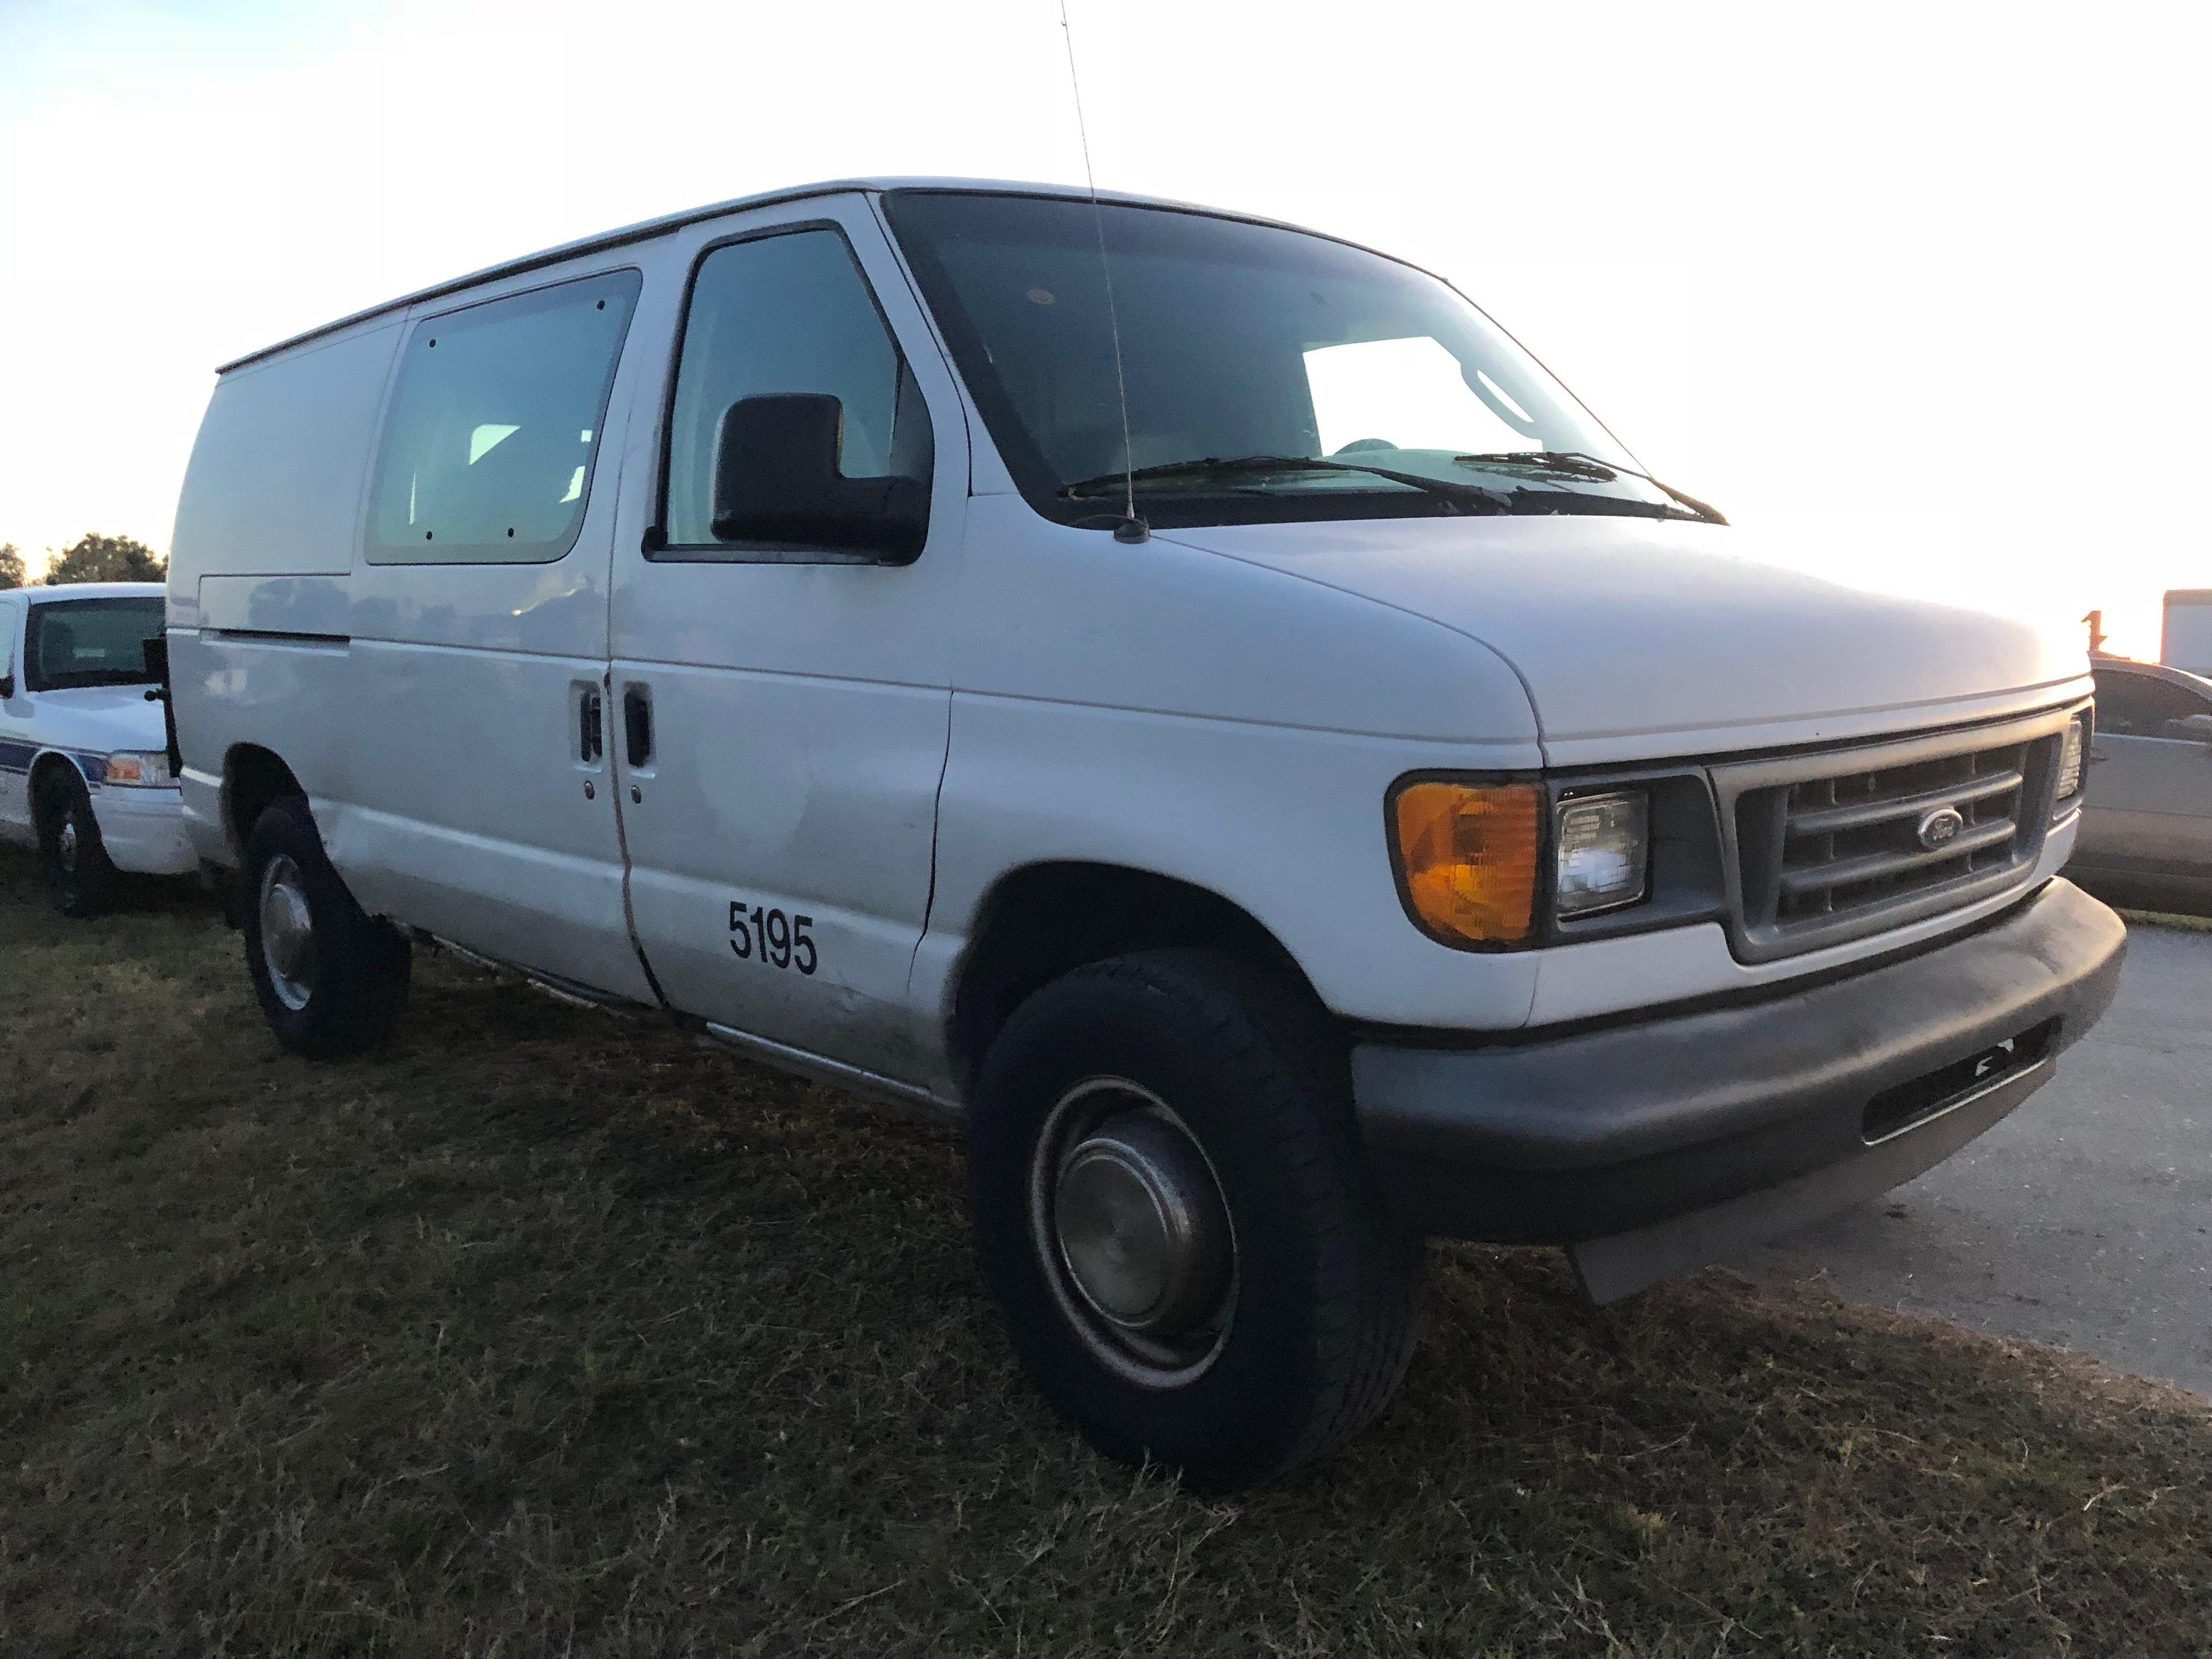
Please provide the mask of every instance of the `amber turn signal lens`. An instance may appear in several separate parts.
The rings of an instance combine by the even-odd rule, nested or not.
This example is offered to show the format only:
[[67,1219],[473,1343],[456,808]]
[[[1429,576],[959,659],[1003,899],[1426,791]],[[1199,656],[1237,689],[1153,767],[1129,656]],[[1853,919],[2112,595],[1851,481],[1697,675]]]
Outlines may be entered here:
[[1521,943],[1529,937],[1534,927],[1541,803],[1540,788],[1533,783],[1480,785],[1425,781],[1405,786],[1393,798],[1393,818],[1407,902],[1419,921],[1447,942],[1500,945]]

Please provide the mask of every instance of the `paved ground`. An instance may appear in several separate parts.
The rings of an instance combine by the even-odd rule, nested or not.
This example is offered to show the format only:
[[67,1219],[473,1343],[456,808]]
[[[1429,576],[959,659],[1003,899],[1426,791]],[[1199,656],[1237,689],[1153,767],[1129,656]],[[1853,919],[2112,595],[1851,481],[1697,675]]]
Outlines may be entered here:
[[1985,1330],[2082,1348],[2125,1370],[2212,1395],[2212,934],[2136,927],[2118,1000],[2095,1031],[2061,1060],[2058,1078],[2006,1121],[1953,1159],[1878,1202],[1850,1211],[1771,1245],[1738,1265],[1759,1278],[1819,1281],[1845,1298],[1945,1316]]

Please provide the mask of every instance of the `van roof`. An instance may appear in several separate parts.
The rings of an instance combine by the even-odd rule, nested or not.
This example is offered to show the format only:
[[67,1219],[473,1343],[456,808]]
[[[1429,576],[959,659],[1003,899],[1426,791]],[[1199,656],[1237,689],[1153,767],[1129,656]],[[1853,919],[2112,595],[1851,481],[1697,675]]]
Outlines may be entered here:
[[[596,252],[653,238],[700,222],[739,211],[818,196],[855,191],[882,192],[903,189],[955,191],[1090,199],[1087,188],[1061,185],[954,178],[866,177],[818,182],[747,196],[672,213],[565,243],[432,285],[328,322],[218,366],[218,375],[277,355],[295,346],[417,303]],[[1102,190],[1097,193],[1100,202],[1163,208],[1304,231],[1308,228],[1259,216],[1130,193]]]

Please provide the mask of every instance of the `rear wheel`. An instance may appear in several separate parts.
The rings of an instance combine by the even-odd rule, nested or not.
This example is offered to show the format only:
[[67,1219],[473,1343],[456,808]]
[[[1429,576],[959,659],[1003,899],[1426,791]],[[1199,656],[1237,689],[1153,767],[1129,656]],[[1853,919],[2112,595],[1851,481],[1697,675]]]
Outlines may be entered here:
[[406,939],[389,925],[362,912],[329,861],[304,799],[291,795],[270,803],[256,819],[246,839],[243,925],[247,966],[265,1018],[283,1046],[303,1055],[326,1057],[360,1052],[383,1041],[404,1001],[410,977],[411,951]]
[[1311,995],[1224,953],[1176,949],[1135,954],[1077,970],[1037,993],[1014,1014],[984,1061],[971,1128],[971,1200],[982,1266],[1027,1370],[1053,1404],[1109,1455],[1167,1463],[1214,1487],[1261,1480],[1329,1452],[1383,1409],[1410,1358],[1423,1259],[1422,1242],[1391,1224],[1373,1191],[1353,1124],[1344,1052]]
[[51,902],[64,915],[75,918],[92,917],[111,908],[119,897],[124,877],[106,855],[86,785],[73,768],[56,770],[42,788],[39,821],[40,849]]

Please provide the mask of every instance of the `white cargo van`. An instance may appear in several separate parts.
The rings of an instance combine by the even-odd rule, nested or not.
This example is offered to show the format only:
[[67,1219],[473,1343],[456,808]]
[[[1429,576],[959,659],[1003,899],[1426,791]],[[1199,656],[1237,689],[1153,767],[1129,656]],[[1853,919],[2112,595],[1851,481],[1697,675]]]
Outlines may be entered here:
[[770,1062],[965,1117],[981,1266],[1030,1375],[1099,1447],[1224,1482],[1262,1477],[1332,1447],[1382,1406],[1407,1361],[1425,1235],[1570,1244],[1590,1292],[1611,1299],[1922,1171],[2012,1110],[2106,1006],[2124,942],[2116,917],[2057,876],[2074,842],[2091,686],[2082,651],[2011,621],[1858,592],[1769,564],[1711,508],[1660,483],[1527,354],[1439,278],[1345,241],[1231,213],[1029,186],[860,180],[737,201],[568,245],[336,323],[225,368],[192,456],[175,533],[168,615],[185,810],[202,856],[238,872],[249,971],[278,1038],[310,1055],[375,1042],[403,1003],[412,941],[445,940],[574,997],[655,1010]]

